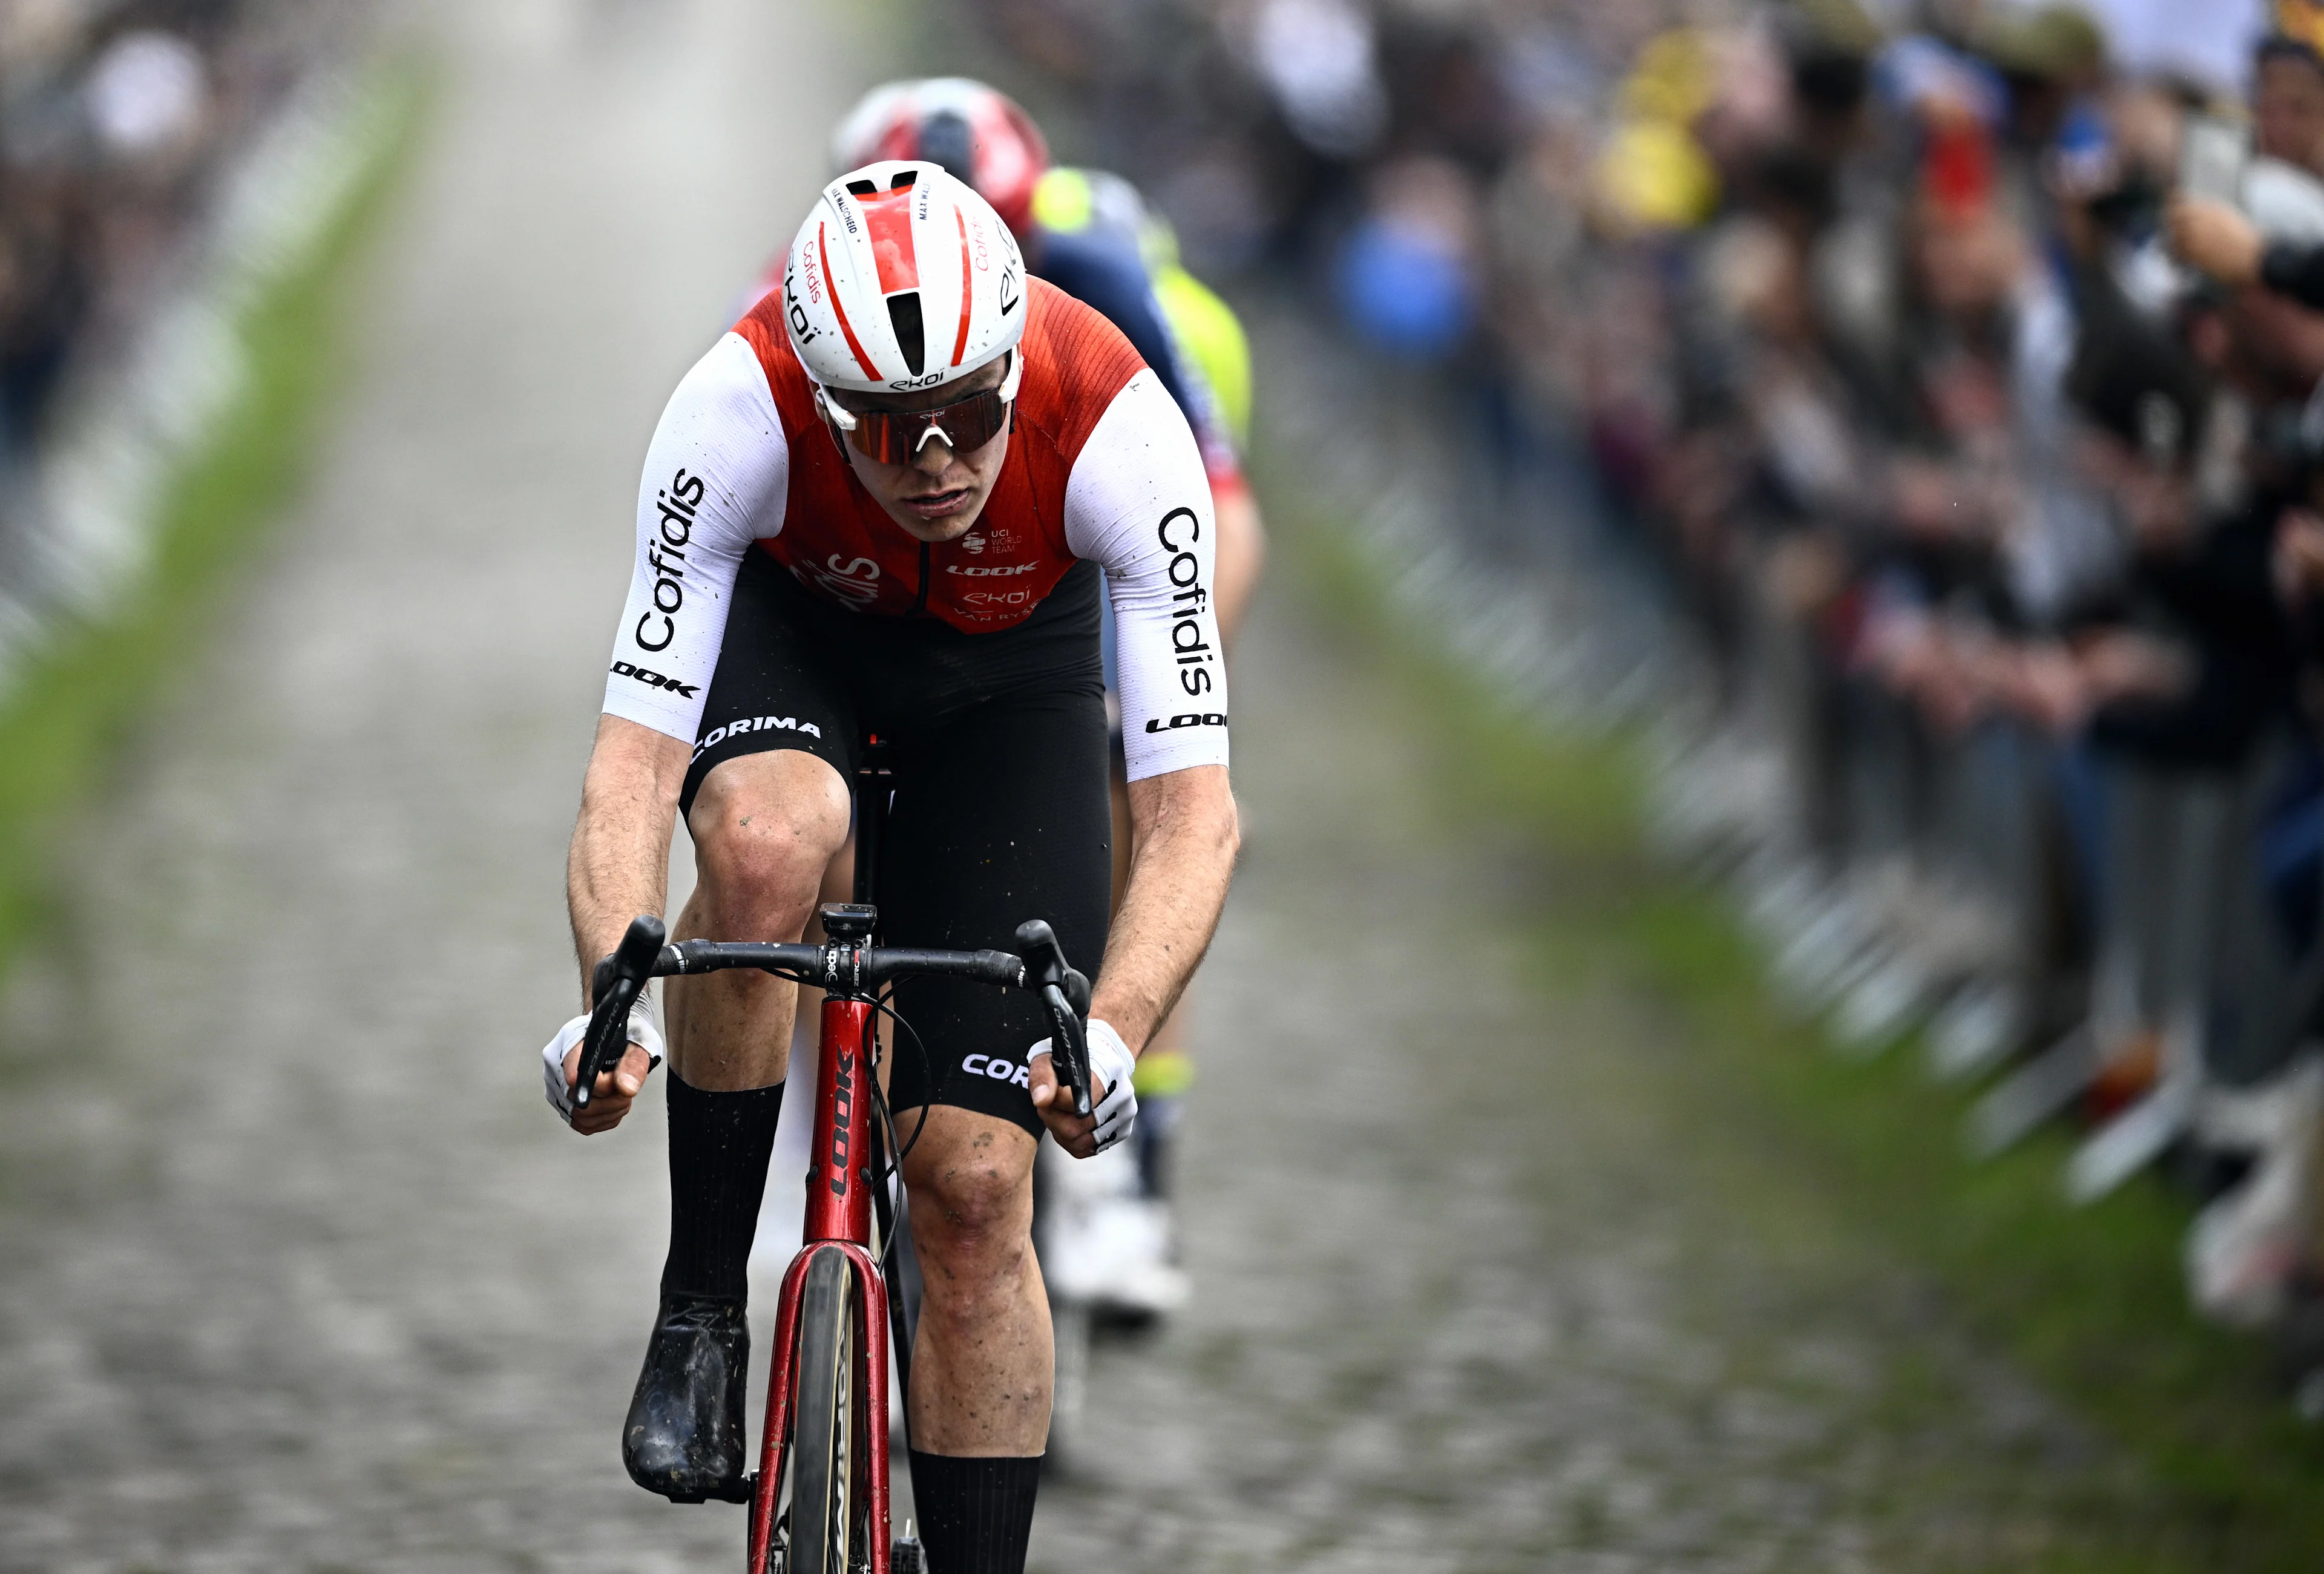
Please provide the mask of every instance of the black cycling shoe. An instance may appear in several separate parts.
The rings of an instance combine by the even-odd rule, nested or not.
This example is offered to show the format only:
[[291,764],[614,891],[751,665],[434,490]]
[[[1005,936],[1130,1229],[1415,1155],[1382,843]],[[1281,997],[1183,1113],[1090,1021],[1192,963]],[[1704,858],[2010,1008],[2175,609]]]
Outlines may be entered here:
[[742,1301],[678,1293],[665,1293],[623,1431],[623,1460],[636,1484],[677,1502],[746,1501],[744,1413],[749,1339]]

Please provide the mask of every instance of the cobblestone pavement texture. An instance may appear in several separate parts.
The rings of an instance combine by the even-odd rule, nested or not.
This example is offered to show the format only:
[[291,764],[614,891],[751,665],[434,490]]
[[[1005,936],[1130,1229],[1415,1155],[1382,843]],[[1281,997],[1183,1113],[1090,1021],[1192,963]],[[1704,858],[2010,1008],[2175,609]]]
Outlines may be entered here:
[[[651,1301],[665,1208],[657,1093],[622,1137],[582,1145],[541,1111],[533,1049],[570,1008],[560,862],[625,560],[632,471],[659,400],[817,181],[824,126],[878,59],[824,6],[778,15],[751,0],[503,1],[440,13],[448,63],[442,115],[363,294],[361,376],[300,517],[70,842],[72,908],[0,1007],[0,1570],[650,1570],[733,1566],[739,1512],[662,1505],[622,1478],[615,1437]],[[1808,1179],[1722,1137],[1676,1086],[1667,1020],[1582,983],[1548,999],[1496,921],[1532,896],[1498,852],[1447,824],[1406,704],[1276,598],[1262,612],[1238,673],[1238,779],[1250,818],[1248,865],[1198,1003],[1207,1057],[1182,1172],[1196,1302],[1156,1339],[1101,1348],[1080,1467],[1047,1494],[1034,1554],[1040,1569],[1773,1569],[2010,1564],[2046,1545],[2052,1502],[2121,1468],[2023,1383],[1954,1334],[1912,1276],[1847,1231]],[[1465,984],[1401,982],[1395,962],[1414,936],[1471,968]]]

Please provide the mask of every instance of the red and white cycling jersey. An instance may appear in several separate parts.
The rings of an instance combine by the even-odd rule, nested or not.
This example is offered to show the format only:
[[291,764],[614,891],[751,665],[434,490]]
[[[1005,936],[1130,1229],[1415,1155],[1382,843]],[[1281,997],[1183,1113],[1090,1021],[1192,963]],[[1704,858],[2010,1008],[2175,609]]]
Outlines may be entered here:
[[1213,511],[1203,458],[1180,409],[1120,334],[1098,313],[1038,280],[1028,281],[1023,371],[1006,462],[974,529],[952,542],[921,543],[905,532],[862,487],[814,407],[811,386],[785,335],[779,295],[763,299],[695,365],[671,397],[650,444],[640,492],[633,581],[614,649],[604,709],[692,744],[721,648],[733,579],[746,550],[768,551],[812,593],[871,616],[936,618],[973,636],[1021,622],[1079,558],[1102,566],[1116,618],[1118,680],[1130,778],[1228,760],[1226,683],[1212,598]]
[[[1183,410],[1194,433],[1215,497],[1224,497],[1249,490],[1240,458],[1219,413],[1215,395],[1203,377],[1201,367],[1181,349],[1176,349],[1178,373],[1194,408]],[[787,253],[778,254],[735,303],[736,308],[747,316],[768,299],[780,293]],[[1157,300],[1153,307],[1157,321],[1166,332],[1171,329],[1169,319]]]

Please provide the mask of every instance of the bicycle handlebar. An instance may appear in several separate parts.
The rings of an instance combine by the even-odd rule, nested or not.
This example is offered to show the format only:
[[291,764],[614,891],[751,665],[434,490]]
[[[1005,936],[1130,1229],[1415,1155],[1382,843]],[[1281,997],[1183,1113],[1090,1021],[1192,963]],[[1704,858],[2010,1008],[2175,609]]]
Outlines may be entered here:
[[[1052,1022],[1052,1061],[1061,1084],[1072,1098],[1074,1113],[1086,1118],[1092,1111],[1092,1091],[1084,1021],[1088,1009],[1088,982],[1067,966],[1061,946],[1049,925],[1035,918],[1019,926],[1014,938],[1025,958],[1026,985],[1038,989]],[[1072,999],[1074,984],[1079,984],[1079,1000]]]
[[868,946],[836,940],[820,944],[688,941],[666,945],[662,921],[650,915],[633,919],[615,952],[597,963],[593,976],[595,1005],[572,1090],[576,1109],[587,1107],[596,1077],[616,1066],[625,1047],[628,1013],[650,978],[749,968],[840,994],[863,994],[906,976],[942,976],[1040,991],[1053,1023],[1053,1062],[1080,1115],[1091,1113],[1090,1082],[1084,1023],[1091,1000],[1088,979],[1069,967],[1050,926],[1037,918],[1019,927],[1015,937],[1025,956],[992,950],[975,952]]
[[628,1017],[664,948],[666,930],[659,917],[644,914],[632,920],[613,954],[601,960],[593,971],[594,1008],[571,1091],[576,1110],[587,1108],[598,1076],[616,1066],[626,1050]]
[[907,976],[948,976],[1004,987],[1020,987],[1026,984],[1026,963],[1014,954],[991,950],[971,952],[803,943],[726,943],[696,940],[663,947],[652,966],[653,976],[687,975],[742,968],[767,971],[803,984],[832,990],[871,990]]

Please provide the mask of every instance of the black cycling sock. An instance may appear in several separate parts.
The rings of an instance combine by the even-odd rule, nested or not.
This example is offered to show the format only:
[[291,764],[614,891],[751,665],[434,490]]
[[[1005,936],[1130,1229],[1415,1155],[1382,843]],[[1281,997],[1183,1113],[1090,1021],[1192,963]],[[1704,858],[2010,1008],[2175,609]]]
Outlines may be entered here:
[[1041,1457],[968,1458],[930,1454],[912,1450],[910,1462],[916,1514],[930,1574],[1023,1574],[1042,1462]]
[[763,1192],[782,1099],[783,1084],[737,1091],[698,1091],[672,1074],[667,1087],[671,1211],[670,1242],[659,1285],[664,1293],[687,1293],[741,1301],[747,1298],[747,1265]]

